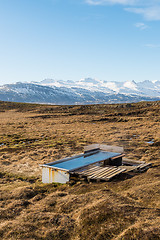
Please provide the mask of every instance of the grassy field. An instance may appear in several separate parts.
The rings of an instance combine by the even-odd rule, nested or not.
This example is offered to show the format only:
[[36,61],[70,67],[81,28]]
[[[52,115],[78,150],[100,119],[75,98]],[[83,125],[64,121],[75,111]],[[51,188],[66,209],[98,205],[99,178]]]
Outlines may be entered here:
[[[57,106],[0,102],[0,224],[0,239],[11,239],[64,240],[68,239],[79,240],[141,240],[151,240],[160,239],[160,117],[160,102],[145,102],[128,104],[73,106]],[[116,179],[110,182],[93,183],[81,182],[71,182],[67,184],[41,184],[41,171],[39,164],[50,162],[68,156],[82,152],[84,146],[92,143],[104,143],[112,145],[124,146],[126,157],[153,163],[153,167],[146,172],[130,177]]]

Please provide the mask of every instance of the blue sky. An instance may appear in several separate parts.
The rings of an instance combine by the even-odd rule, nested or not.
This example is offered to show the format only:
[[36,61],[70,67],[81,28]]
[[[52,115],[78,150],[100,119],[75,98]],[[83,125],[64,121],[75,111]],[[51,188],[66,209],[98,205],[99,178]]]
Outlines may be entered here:
[[74,0],[0,0],[0,84],[11,83],[19,81],[40,81],[46,78],[78,80],[85,77],[89,77],[112,81],[124,81],[129,80],[142,81],[147,79],[152,80],[160,79],[160,0]]

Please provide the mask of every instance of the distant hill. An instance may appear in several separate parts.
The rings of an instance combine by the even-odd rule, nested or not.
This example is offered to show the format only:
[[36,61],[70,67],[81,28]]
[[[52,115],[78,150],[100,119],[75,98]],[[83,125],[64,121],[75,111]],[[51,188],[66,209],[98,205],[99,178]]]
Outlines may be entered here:
[[136,83],[135,81],[117,82],[113,82],[98,80],[90,78],[86,78],[76,82],[69,80],[65,81],[61,80],[46,79],[40,82],[36,82],[26,83],[18,82],[14,84],[7,84],[0,86],[0,100],[5,101],[21,102],[40,103],[63,104],[85,104],[108,103],[124,103],[144,101],[152,101],[160,100],[160,81],[154,81],[144,80],[146,81]]

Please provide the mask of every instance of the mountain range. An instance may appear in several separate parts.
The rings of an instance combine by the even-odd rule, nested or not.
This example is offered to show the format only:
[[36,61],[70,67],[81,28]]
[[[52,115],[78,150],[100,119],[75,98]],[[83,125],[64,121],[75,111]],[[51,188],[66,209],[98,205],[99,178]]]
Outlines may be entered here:
[[129,81],[122,82],[106,81],[95,79],[89,78],[85,78],[78,81],[66,80],[68,81],[50,79],[46,79],[40,82],[18,82],[14,84],[7,84],[0,86],[0,100],[3,101],[24,102],[37,103],[60,104],[87,104],[110,103],[117,103],[145,101],[153,101],[160,100],[160,81],[157,80],[153,81],[146,80],[141,82]]

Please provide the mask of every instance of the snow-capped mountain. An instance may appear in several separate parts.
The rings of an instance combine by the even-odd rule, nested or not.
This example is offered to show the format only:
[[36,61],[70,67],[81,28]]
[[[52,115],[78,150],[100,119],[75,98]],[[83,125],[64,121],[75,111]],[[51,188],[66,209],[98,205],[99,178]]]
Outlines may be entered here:
[[75,88],[73,87],[86,89],[93,92],[96,91],[107,93],[115,94],[135,94],[150,97],[160,97],[160,81],[154,81],[144,80],[146,81],[136,83],[134,80],[130,81],[120,82],[116,82],[104,81],[96,79],[89,78],[85,78],[80,80],[76,82],[69,80],[65,81],[61,80],[57,80],[47,79],[42,81],[38,83],[35,83],[43,86],[47,86],[54,87],[52,86],[58,87]]
[[4,101],[27,102],[45,103],[60,104],[83,104],[106,103],[135,102],[145,100],[160,100],[160,81],[152,81],[146,80],[142,82],[129,81],[121,82],[106,81],[95,79],[89,78],[85,78],[78,81],[66,80],[68,81],[50,79],[46,79],[40,82],[36,82],[26,83],[18,82],[14,84],[6,84],[0,87],[0,100]]

